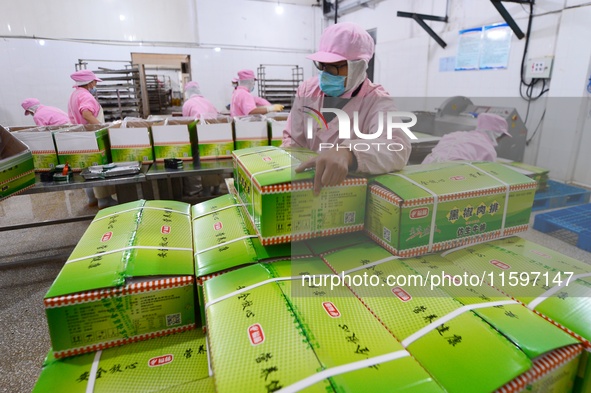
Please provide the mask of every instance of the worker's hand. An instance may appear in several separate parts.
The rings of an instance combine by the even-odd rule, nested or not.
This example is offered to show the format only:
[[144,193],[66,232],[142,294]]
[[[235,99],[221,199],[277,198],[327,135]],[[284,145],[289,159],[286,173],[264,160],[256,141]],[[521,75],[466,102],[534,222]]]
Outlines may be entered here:
[[335,149],[332,149],[322,152],[317,156],[310,159],[302,163],[295,171],[299,173],[311,168],[315,168],[314,187],[314,194],[317,196],[323,186],[335,186],[344,181],[348,173],[349,167],[354,163],[354,157],[351,151],[343,149],[339,150]]
[[284,106],[279,104],[276,104],[267,106],[266,105],[267,113],[274,112],[281,112],[284,108]]

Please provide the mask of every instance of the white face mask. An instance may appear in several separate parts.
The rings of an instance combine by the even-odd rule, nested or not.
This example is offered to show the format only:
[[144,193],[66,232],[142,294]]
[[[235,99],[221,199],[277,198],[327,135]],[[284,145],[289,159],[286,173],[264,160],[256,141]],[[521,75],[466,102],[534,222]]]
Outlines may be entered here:
[[368,63],[364,60],[356,60],[352,61],[348,61],[348,72],[347,79],[345,87],[345,91],[355,90],[366,78],[367,76],[366,72],[368,67]]

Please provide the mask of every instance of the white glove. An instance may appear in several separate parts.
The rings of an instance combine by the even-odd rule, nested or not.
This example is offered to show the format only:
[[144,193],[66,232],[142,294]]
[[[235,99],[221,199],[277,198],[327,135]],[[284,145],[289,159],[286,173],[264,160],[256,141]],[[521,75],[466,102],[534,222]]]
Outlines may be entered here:
[[273,104],[275,105],[266,106],[267,113],[274,112],[279,112],[283,110],[284,108],[284,106],[279,104]]

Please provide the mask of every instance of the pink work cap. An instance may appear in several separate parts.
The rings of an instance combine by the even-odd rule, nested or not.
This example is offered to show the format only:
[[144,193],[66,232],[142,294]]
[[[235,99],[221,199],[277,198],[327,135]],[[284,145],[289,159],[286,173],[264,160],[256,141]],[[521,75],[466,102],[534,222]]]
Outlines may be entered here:
[[238,80],[248,80],[252,79],[256,80],[254,72],[251,70],[242,70],[238,72]]
[[38,99],[34,98],[28,98],[23,101],[21,105],[25,111],[24,115],[28,115],[28,109],[29,109],[34,106],[40,105],[40,101]]
[[102,80],[95,75],[92,71],[88,70],[80,70],[70,75],[70,76],[76,83],[77,84],[72,87],[82,86],[89,83],[93,81],[102,82]]
[[198,83],[197,82],[191,81],[192,82],[188,82],[185,86],[185,90],[187,90],[193,88],[198,89],[200,88]]
[[364,60],[369,62],[374,53],[375,44],[371,36],[362,28],[356,24],[347,22],[332,25],[323,31],[320,39],[319,50],[306,58],[323,63],[332,63],[347,60]]
[[508,125],[506,120],[502,117],[498,115],[494,114],[484,113],[480,113],[477,118],[477,130],[482,131],[490,131],[498,136],[500,136],[504,134],[512,137],[508,131]]

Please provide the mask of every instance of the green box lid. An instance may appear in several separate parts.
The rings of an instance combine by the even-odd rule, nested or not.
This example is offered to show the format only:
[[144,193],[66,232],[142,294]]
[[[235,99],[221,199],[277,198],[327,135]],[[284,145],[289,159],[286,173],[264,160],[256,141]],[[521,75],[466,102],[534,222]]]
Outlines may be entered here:
[[462,162],[447,162],[422,165],[410,166],[399,172],[374,177],[373,181],[378,183],[392,191],[405,201],[433,197],[425,188],[439,196],[458,194],[471,191],[485,191],[500,188],[496,193],[501,193],[507,185],[512,186],[521,185],[535,187],[535,181],[501,164],[488,162],[476,162],[472,163]]
[[301,162],[296,153],[272,146],[267,146],[263,147],[256,147],[236,150],[232,152],[233,158],[255,181],[261,187],[303,180],[312,180],[315,172],[307,171],[300,173],[296,173],[294,169],[299,166]]
[[[49,298],[87,291],[126,285],[130,279],[144,277],[194,275],[189,205],[176,202],[156,201],[152,203],[140,201],[119,205],[94,219],[60,272],[45,297]],[[154,209],[149,207],[167,207],[160,209]],[[188,214],[178,213],[182,210]]]

